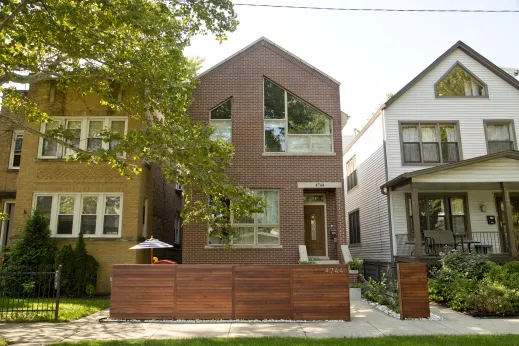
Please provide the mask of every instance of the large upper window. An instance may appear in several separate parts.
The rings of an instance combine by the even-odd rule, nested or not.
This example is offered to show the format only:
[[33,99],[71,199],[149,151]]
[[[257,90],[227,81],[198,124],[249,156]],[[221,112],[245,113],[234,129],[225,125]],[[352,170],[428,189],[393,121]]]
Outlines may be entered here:
[[85,237],[120,237],[122,217],[122,196],[119,194],[103,194],[87,193],[83,194],[71,193],[39,193],[34,196],[33,208],[49,218],[49,226],[52,236],[57,237],[77,237],[81,231]]
[[427,163],[442,163],[455,162],[460,160],[460,153],[459,138],[456,124],[430,123],[415,123],[411,124],[402,124],[401,127],[403,164],[414,163],[418,164]]
[[[279,191],[275,190],[254,190],[254,195],[265,198],[266,206],[263,213],[259,213],[236,220],[232,218],[232,224],[236,231],[231,243],[234,245],[279,245],[280,241],[279,203]],[[216,245],[221,244],[220,239],[209,237],[208,243]]]
[[214,130],[212,138],[215,139],[222,139],[231,144],[232,136],[232,121],[231,108],[232,110],[231,98],[223,103],[216,107],[210,111],[210,123]]
[[484,121],[485,127],[487,144],[488,154],[492,154],[498,152],[515,149],[514,134],[513,122],[509,121],[502,122],[496,122]]
[[11,147],[10,158],[9,168],[12,169],[19,169],[20,167],[21,157],[21,153],[23,141],[24,132],[19,130],[15,130],[17,131],[14,131],[13,136]]
[[330,153],[333,151],[332,122],[330,117],[280,87],[269,80],[265,78],[264,83],[264,151],[276,153],[284,152],[291,153]]
[[486,85],[460,64],[460,63],[456,63],[435,86],[436,97],[487,97],[487,89]]
[[[469,223],[466,217],[468,209],[465,196],[453,194],[445,194],[423,195],[419,194],[420,227],[423,238],[423,230],[440,230],[451,231],[455,234],[464,236],[468,234]],[[414,232],[413,213],[411,196],[407,195],[408,235],[409,239],[414,239]]]
[[[54,130],[61,126],[65,128],[72,134],[73,138],[67,140],[67,142],[81,149],[91,151],[99,149],[114,149],[118,143],[117,139],[106,143],[101,136],[102,131],[108,129],[114,132],[124,134],[126,133],[127,119],[118,117],[94,117],[90,118],[74,117],[53,117],[54,122],[42,124],[41,131],[45,133],[50,130]],[[38,157],[46,159],[55,159],[73,155],[75,153],[73,149],[66,148],[51,140],[42,138],[40,141],[39,153]],[[123,157],[123,153],[117,154]]]
[[349,226],[348,224],[349,234],[349,244],[357,244],[361,242],[360,231],[360,221],[359,210],[349,213],[348,216]]

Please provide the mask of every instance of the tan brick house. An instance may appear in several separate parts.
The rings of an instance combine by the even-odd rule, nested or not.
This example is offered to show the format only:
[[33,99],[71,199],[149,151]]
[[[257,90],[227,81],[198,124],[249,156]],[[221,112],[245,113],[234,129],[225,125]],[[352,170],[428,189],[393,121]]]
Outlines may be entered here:
[[235,147],[234,161],[229,173],[237,183],[254,191],[265,198],[267,205],[265,213],[232,222],[239,232],[233,241],[233,251],[227,251],[217,240],[207,236],[207,228],[200,224],[185,225],[183,252],[183,264],[200,263],[295,264],[299,259],[299,245],[305,245],[309,256],[320,259],[341,260],[341,244],[346,244],[345,234],[341,129],[342,128],[338,82],[265,38],[262,38],[200,75],[200,83],[194,92],[194,101],[190,109],[191,116],[196,120],[214,126],[216,130],[215,136],[230,141]]
[[[0,253],[18,238],[26,219],[36,207],[50,217],[50,230],[58,245],[74,244],[80,231],[83,232],[88,252],[96,258],[100,264],[97,287],[97,292],[109,292],[112,265],[123,263],[149,263],[149,252],[128,249],[150,235],[176,245],[174,250],[160,252],[159,256],[163,258],[179,258],[181,196],[174,187],[166,183],[158,166],[144,165],[142,174],[129,180],[121,176],[107,164],[91,165],[66,161],[69,150],[29,132],[14,128],[7,120],[3,119],[0,126],[0,200],[3,210],[11,215],[10,221],[2,223]],[[42,132],[59,124],[77,132],[76,144],[83,149],[112,145],[104,142],[96,134],[105,127],[118,131],[127,131],[139,127],[139,123],[124,114],[111,112],[101,105],[98,95],[87,95],[85,102],[76,95],[77,91],[71,88],[65,95],[57,92],[53,82],[47,81],[32,85],[27,95],[36,102],[42,110],[51,115],[56,122],[41,125]],[[34,128],[40,130],[40,124],[29,124]]]

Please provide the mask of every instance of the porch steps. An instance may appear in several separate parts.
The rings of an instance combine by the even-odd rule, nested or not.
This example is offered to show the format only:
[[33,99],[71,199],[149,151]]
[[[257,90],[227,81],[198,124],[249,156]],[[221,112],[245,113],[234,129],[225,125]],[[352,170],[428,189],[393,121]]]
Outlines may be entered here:
[[308,256],[309,260],[314,261],[314,264],[321,265],[339,264],[339,261],[337,260],[331,260],[327,257],[323,257],[319,256],[320,257],[316,257]]

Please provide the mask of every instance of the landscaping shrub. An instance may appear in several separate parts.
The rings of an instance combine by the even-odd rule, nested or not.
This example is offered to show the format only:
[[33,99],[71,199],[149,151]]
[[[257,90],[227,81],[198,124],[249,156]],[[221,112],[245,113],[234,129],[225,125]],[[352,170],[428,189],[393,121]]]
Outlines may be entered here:
[[367,281],[362,278],[361,279],[363,282],[361,289],[362,295],[368,300],[386,306],[394,311],[398,313],[399,311],[399,306],[398,287],[396,281],[389,283],[384,273],[381,280],[377,281],[371,278],[370,277]]
[[87,252],[82,232],[80,233],[74,249],[69,245],[67,245],[58,250],[55,261],[56,266],[62,265],[62,283],[61,290],[64,295],[78,297],[87,294],[91,294],[92,288],[96,286],[98,263],[93,256],[89,255]]
[[363,265],[363,260],[361,259],[353,259],[353,260],[348,262],[349,268],[352,270],[361,270]]
[[519,262],[511,262],[501,266],[490,261],[484,256],[477,254],[466,254],[454,250],[441,254],[441,265],[439,269],[431,272],[432,277],[429,281],[429,298],[434,301],[447,303],[453,310],[486,315],[511,315],[519,313]]

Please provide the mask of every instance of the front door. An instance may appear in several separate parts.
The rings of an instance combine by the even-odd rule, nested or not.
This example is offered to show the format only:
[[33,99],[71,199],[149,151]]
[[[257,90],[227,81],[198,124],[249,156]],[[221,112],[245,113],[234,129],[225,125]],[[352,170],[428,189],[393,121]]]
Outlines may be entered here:
[[326,256],[326,247],[324,205],[306,205],[304,208],[305,237],[307,252],[308,256]]
[[[501,244],[503,244],[503,250],[507,252],[510,246],[509,241],[508,232],[508,228],[506,223],[506,219],[504,213],[504,205],[502,197],[496,197],[496,201],[498,212],[498,217],[500,236]],[[514,221],[512,230],[519,234],[519,223],[516,221],[519,220],[519,197],[511,197],[512,217]]]

